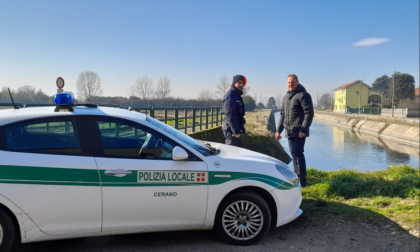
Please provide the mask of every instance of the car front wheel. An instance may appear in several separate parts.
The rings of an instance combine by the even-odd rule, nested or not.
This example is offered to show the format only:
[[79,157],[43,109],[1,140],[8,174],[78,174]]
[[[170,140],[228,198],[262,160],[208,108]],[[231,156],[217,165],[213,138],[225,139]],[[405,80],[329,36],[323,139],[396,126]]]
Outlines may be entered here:
[[5,252],[9,251],[16,242],[17,237],[16,236],[16,231],[15,226],[11,218],[8,213],[1,208],[0,209],[0,252]]
[[221,238],[231,244],[238,245],[248,245],[256,243],[266,234],[269,229],[271,222],[271,213],[267,204],[263,198],[254,192],[239,192],[229,196],[223,201],[219,207],[216,217],[215,229]]

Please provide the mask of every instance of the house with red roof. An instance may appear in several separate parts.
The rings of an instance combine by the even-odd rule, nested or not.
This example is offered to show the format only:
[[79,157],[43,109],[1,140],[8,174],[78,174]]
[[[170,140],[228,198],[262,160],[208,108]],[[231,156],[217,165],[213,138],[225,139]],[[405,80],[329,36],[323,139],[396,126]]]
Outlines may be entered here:
[[415,88],[415,100],[418,104],[419,103],[420,97],[420,89],[419,88]]
[[356,81],[349,82],[340,86],[335,89],[335,93],[334,112],[338,112],[345,113],[349,111],[354,111],[356,108],[358,113],[360,108],[362,113],[365,108],[375,109],[373,108],[380,108],[382,103],[382,97],[381,93],[374,91],[371,86],[367,84],[360,80],[354,80]]

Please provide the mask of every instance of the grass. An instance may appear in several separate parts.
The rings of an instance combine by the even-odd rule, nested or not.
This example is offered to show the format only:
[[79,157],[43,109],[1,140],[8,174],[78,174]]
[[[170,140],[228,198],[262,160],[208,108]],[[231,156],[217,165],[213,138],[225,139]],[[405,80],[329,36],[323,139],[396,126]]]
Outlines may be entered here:
[[316,212],[319,214],[342,214],[357,217],[375,219],[380,223],[383,221],[383,217],[390,219],[406,230],[411,231],[418,236],[419,224],[419,201],[420,195],[419,168],[415,168],[408,165],[393,165],[384,170],[372,172],[360,172],[356,170],[344,169],[337,171],[323,171],[313,168],[307,169],[308,186],[302,189],[304,200],[301,207],[310,212]]
[[246,112],[245,118],[246,122],[245,126],[246,134],[241,136],[245,148],[258,152],[259,152],[278,159],[288,164],[291,160],[290,156],[288,155],[280,144],[274,137],[274,133],[267,130],[268,119],[272,110],[256,110],[251,112]]
[[[209,127],[211,127],[211,123],[213,122],[213,126],[217,125],[216,124],[217,117],[215,116],[211,117],[210,115],[209,117],[207,117]],[[178,125],[180,126],[184,126],[185,124],[185,119],[178,119]],[[166,124],[173,126],[175,125],[175,120],[167,120]],[[187,119],[187,126],[192,126],[193,120],[194,119]],[[205,127],[206,119],[206,118],[204,115],[201,120],[203,127]],[[200,119],[198,118],[196,118],[195,122],[198,127],[200,124]],[[219,125],[221,125],[222,121],[219,117]],[[163,120],[162,122],[164,122]]]

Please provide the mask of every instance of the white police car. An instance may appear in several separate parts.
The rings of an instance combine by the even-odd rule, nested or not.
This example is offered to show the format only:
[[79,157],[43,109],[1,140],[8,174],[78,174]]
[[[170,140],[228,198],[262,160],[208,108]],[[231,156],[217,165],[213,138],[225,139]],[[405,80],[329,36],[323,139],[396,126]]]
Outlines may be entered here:
[[224,240],[232,244],[245,245],[255,243],[263,237],[271,226],[281,226],[297,218],[302,212],[299,208],[302,199],[300,185],[296,176],[285,164],[271,157],[244,149],[221,144],[200,142],[157,120],[137,112],[113,108],[71,105],[73,96],[68,93],[56,94],[55,101],[58,107],[43,107],[0,110],[0,251],[6,251],[14,244],[20,241],[24,243],[47,240],[106,235],[176,230],[215,229]]

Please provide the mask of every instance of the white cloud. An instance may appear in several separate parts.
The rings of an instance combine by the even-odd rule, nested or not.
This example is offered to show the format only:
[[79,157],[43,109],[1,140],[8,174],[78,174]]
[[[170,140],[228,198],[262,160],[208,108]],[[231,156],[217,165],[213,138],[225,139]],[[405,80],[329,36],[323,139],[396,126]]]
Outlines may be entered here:
[[372,37],[374,38],[366,38],[352,44],[355,46],[369,46],[381,44],[389,41],[391,39],[385,38],[378,38]]

